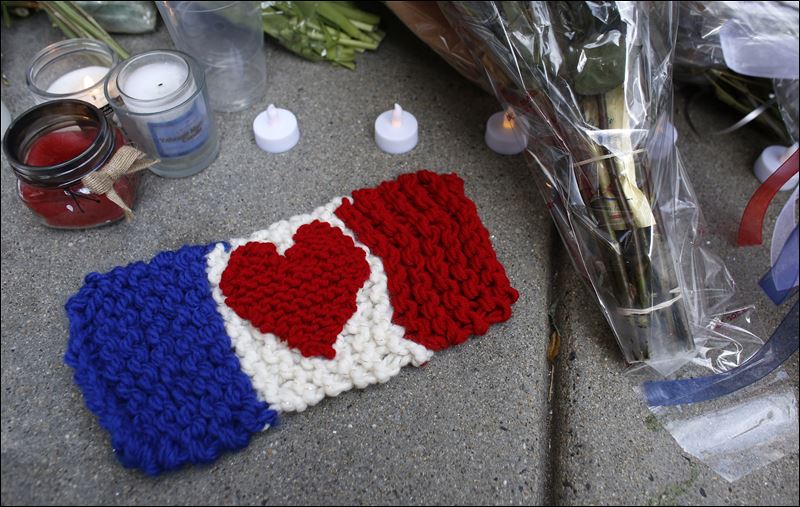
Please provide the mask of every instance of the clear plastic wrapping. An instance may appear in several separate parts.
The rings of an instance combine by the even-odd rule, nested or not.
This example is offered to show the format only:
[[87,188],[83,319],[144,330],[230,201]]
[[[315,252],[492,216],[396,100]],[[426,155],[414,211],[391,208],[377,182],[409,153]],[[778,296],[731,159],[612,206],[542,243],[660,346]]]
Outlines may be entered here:
[[729,482],[736,481],[754,470],[767,465],[792,452],[797,452],[798,440],[798,411],[795,393],[786,373],[781,371],[774,374],[763,382],[744,388],[733,397],[727,397],[700,404],[689,404],[667,407],[663,406],[651,407],[652,412],[686,452],[695,456]]
[[672,122],[672,67],[678,31],[678,4],[669,2],[591,2],[438,2],[443,13],[456,35],[465,43],[483,77],[506,110],[507,124],[527,141],[526,158],[573,263],[591,287],[627,361],[634,364],[627,374],[646,381],[641,388],[648,405],[681,445],[730,481],[797,449],[797,402],[787,376],[776,368],[797,349],[796,306],[765,345],[751,306],[735,301],[734,282],[722,260],[699,244],[703,225],[699,204],[675,146],[676,134]]
[[[738,60],[737,55],[723,55],[721,34],[732,35],[740,35],[742,39],[748,39],[748,47],[755,48],[761,42],[770,41],[782,47],[784,40],[791,45],[792,41],[796,40],[800,31],[798,24],[798,11],[799,3],[795,1],[681,1],[679,7],[679,15],[680,19],[675,58],[676,65],[692,65],[704,68],[714,67],[719,68],[731,67],[730,62]],[[757,66],[781,64],[785,66],[797,65],[796,61],[775,62],[775,54],[770,60],[749,58],[742,60],[742,64],[754,70]]]
[[669,3],[591,2],[441,2],[440,7],[479,62],[492,62],[485,67],[486,77],[516,127],[528,140],[526,154],[535,164],[534,175],[574,263],[590,284],[628,362],[648,362],[667,374],[694,356],[694,330],[704,328],[711,321],[706,295],[724,298],[733,288],[721,261],[695,247],[701,213],[673,143],[671,65],[677,27],[677,9]]
[[402,22],[464,77],[490,92],[489,84],[485,81],[483,71],[477,67],[468,48],[464,42],[450,25],[441,11],[437,2],[423,1],[387,1],[386,4]]
[[[756,1],[681,1],[679,5],[679,25],[675,55],[676,73],[681,79],[702,82],[710,82],[724,89],[730,100],[741,91],[735,87],[727,87],[714,72],[730,70],[746,76],[772,80],[772,95],[762,98],[763,103],[774,99],[777,109],[775,115],[778,123],[782,119],[789,139],[798,142],[798,100],[800,61],[798,42],[800,35],[800,2],[791,1],[760,2]],[[761,106],[750,98],[749,103],[737,109],[744,113]]]

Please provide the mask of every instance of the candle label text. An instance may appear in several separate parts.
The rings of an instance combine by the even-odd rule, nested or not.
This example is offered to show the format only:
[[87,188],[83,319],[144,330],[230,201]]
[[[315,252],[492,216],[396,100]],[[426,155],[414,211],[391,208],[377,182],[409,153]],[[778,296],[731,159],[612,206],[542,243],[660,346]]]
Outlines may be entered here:
[[174,119],[162,122],[148,122],[148,127],[158,153],[162,158],[178,157],[186,155],[194,151],[203,145],[209,137],[210,131],[210,125],[204,101],[199,96],[188,111]]

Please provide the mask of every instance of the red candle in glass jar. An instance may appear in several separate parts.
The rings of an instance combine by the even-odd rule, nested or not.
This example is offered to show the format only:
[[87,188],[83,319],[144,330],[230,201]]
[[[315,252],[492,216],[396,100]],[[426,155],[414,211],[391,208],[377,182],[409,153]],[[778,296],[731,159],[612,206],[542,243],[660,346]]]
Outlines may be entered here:
[[[125,142],[121,132],[112,126],[94,106],[79,101],[65,100],[42,104],[25,113],[12,124],[3,146],[10,164],[18,176],[18,196],[39,218],[45,225],[56,228],[71,229],[88,228],[115,222],[124,217],[124,211],[104,195],[93,194],[82,184],[81,178],[101,168]],[[131,208],[137,196],[138,174],[121,176],[114,184],[117,194]]]

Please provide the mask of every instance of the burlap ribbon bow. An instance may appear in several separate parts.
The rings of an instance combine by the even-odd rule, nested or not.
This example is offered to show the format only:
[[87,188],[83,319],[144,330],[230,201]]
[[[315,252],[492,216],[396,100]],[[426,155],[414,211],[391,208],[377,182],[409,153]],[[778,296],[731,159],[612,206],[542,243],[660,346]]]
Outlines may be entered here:
[[151,166],[160,161],[145,158],[146,154],[131,146],[123,145],[101,169],[82,178],[82,182],[93,194],[104,195],[111,201],[123,209],[127,220],[131,220],[135,215],[114,189],[115,182],[122,176],[135,173]]

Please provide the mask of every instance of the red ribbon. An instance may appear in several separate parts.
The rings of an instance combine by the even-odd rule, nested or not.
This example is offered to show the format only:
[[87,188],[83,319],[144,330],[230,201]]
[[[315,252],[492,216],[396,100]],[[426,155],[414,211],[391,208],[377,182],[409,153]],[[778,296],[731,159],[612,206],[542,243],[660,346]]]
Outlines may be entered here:
[[759,187],[748,202],[740,223],[737,240],[737,246],[750,246],[762,244],[762,232],[764,218],[770,203],[780,189],[794,174],[798,173],[798,166],[800,159],[800,150],[795,150],[793,154],[765,181]]

